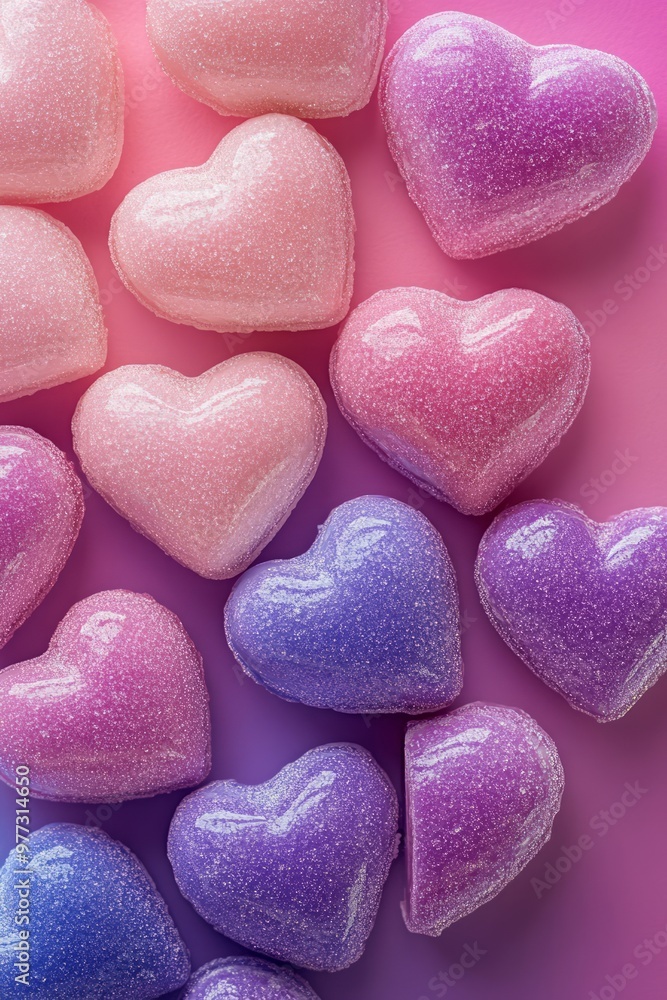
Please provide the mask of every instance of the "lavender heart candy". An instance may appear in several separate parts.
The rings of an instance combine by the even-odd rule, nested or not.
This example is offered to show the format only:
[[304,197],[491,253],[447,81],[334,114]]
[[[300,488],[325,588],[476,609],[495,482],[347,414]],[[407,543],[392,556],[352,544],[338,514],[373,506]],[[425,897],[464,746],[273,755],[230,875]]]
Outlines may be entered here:
[[451,561],[439,534],[423,515],[393,498],[366,495],[336,507],[320,529],[316,541],[305,554],[289,560],[275,560],[252,567],[237,581],[224,611],[227,639],[237,661],[253,679],[285,699],[339,711],[363,713],[400,712],[419,714],[444,708],[459,695],[463,678],[457,586]]
[[222,933],[246,947],[305,968],[332,972],[345,968],[360,958],[375,920],[382,890],[398,845],[396,791],[372,756],[358,745],[341,743],[317,747],[282,769],[275,777],[260,785],[244,785],[232,780],[214,782],[187,796],[177,808],[169,831],[168,852],[178,886],[200,915]]
[[632,67],[614,55],[564,44],[536,47],[482,18],[447,11],[420,20],[399,39],[385,62],[380,88],[380,102],[390,149],[411,195],[443,250],[455,258],[476,258],[531,242],[565,226],[609,201],[636,170],[649,150],[656,125],[655,101],[645,81]]
[[403,905],[404,920],[410,932],[434,936],[496,896],[524,868],[550,838],[553,821],[560,807],[564,778],[558,752],[552,740],[530,716],[520,710],[474,702],[451,713],[408,724],[405,747],[407,819],[406,846],[409,882],[407,899]]
[[543,500],[517,505],[499,514],[483,537],[476,562],[476,580],[484,608],[503,639],[537,676],[565,697],[571,706],[602,721],[618,720],[667,669],[667,509],[659,507],[630,510],[602,524],[589,519],[579,508],[564,502]]
[[179,1000],[320,1000],[308,983],[290,969],[254,957],[235,957],[213,960],[197,970],[188,983]]

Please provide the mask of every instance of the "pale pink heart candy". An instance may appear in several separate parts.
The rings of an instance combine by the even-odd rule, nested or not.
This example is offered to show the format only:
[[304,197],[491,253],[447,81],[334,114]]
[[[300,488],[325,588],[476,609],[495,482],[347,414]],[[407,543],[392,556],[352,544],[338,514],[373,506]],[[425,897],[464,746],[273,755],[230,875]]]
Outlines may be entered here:
[[211,766],[209,704],[201,658],[178,618],[149,596],[120,590],[98,593],[73,606],[58,627],[45,654],[0,671],[0,777],[14,786],[17,766],[29,767],[31,795],[41,798],[85,802],[109,802],[147,796],[197,784],[206,778]]
[[204,165],[158,174],[132,189],[113,217],[110,236],[111,253],[123,281],[142,303],[158,315],[172,321],[221,332],[317,329],[339,322],[349,309],[353,275],[354,225],[349,178],[341,157],[310,125],[290,116],[268,115],[245,122],[231,131]]
[[77,379],[101,368],[106,360],[107,338],[95,275],[81,244],[68,228],[40,210],[2,205],[0,209],[0,403],[46,388]]
[[215,108],[220,114],[246,117],[277,111],[308,118],[326,118],[346,115],[367,105],[376,82],[384,45],[387,16],[387,0],[289,0],[226,0],[147,0],[148,34],[160,62],[176,84],[191,96]]
[[73,420],[74,446],[90,483],[130,523],[178,561],[206,578],[223,579],[243,572],[281,527],[316,472],[326,436],[326,406],[315,384],[298,365],[276,354],[257,352],[234,357],[193,379],[167,368],[154,365],[120,367],[97,380],[81,399]]
[[80,0],[0,0],[0,201],[17,203],[66,201],[96,191],[108,181],[116,169],[122,149],[124,122],[123,74],[115,38],[105,17],[93,4]]
[[500,291],[470,302],[458,301],[440,292],[416,288],[397,288],[377,293],[356,308],[345,323],[331,357],[331,380],[340,409],[362,438],[390,464],[431,493],[466,514],[482,514],[494,508],[545,458],[574,420],[583,402],[590,371],[590,341],[574,315],[564,306],[534,292],[514,289]]

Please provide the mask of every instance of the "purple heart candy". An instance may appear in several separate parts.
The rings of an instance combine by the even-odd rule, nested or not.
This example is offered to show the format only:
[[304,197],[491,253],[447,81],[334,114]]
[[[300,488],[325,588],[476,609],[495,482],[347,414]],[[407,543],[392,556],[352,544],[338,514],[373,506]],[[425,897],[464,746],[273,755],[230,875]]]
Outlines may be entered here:
[[531,242],[572,222],[609,201],[636,170],[650,148],[656,125],[655,102],[644,79],[624,61],[605,53],[569,45],[535,47],[486,20],[465,14],[448,12],[422,19],[401,37],[385,62],[380,89],[380,102],[391,151],[409,191],[443,250],[455,258],[476,258]]
[[603,524],[590,520],[578,507],[560,501],[536,501],[515,506],[499,514],[483,537],[477,558],[476,577],[482,602],[494,626],[509,646],[544,682],[560,693],[575,708],[604,722],[622,717],[667,668],[667,508],[650,508],[628,511]]
[[211,961],[196,971],[179,1000],[247,1000],[320,1000],[308,983],[289,968],[281,967],[258,958],[246,957],[235,957]]
[[446,715],[408,724],[405,747],[406,763],[408,898],[402,909],[408,931],[435,936],[497,895],[528,863],[550,838],[552,825],[559,808],[563,789],[563,769],[554,743],[530,716],[520,710],[475,702]]
[[284,698],[319,707],[359,713],[401,712],[418,714],[444,708],[459,695],[463,679],[457,586],[451,561],[439,534],[423,515],[397,500],[379,496],[365,496],[346,502],[331,512],[312,547],[303,555],[287,560],[276,560],[252,567],[236,583],[225,610],[225,627],[233,655],[252,678]]
[[220,932],[248,948],[311,969],[329,971],[345,968],[360,958],[374,923],[382,890],[398,846],[398,809],[396,793],[383,770],[366,750],[353,744],[330,744],[309,751],[264,784],[249,786],[230,780],[214,782],[186,797],[176,810],[169,833],[168,852],[178,886],[200,915]]

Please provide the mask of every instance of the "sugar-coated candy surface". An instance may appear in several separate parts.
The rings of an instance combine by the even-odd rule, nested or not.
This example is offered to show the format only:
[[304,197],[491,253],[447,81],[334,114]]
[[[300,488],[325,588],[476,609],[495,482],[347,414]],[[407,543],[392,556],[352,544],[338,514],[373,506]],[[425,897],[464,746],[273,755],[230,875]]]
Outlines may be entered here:
[[37,607],[52,587],[71,553],[82,523],[84,508],[82,485],[65,455],[50,441],[28,428],[4,425],[0,428],[0,646],[4,645],[16,630]]
[[290,969],[254,957],[235,957],[213,960],[196,971],[190,980],[180,1000],[318,1000],[317,995],[306,981]]
[[249,117],[275,111],[313,119],[346,115],[367,105],[376,82],[384,45],[387,14],[386,0],[234,0],[222,4],[217,0],[149,0],[147,7],[148,34],[158,58],[175,83],[191,96],[227,115]]
[[546,456],[569,427],[583,403],[590,371],[590,341],[574,315],[564,306],[534,292],[514,289],[500,291],[470,302],[457,301],[440,292],[416,288],[399,288],[378,292],[355,309],[345,323],[331,357],[331,380],[340,409],[365,442],[392,466],[437,497],[466,514],[482,514],[496,507]]
[[201,166],[169,171],[146,180],[129,193],[113,217],[110,235],[110,251],[122,280],[141,302],[158,315],[172,321],[221,332],[243,332],[257,330],[305,330],[327,327],[341,320],[349,308],[354,267],[354,225],[349,178],[344,163],[331,144],[306,123],[285,115],[267,115],[242,123],[225,136],[209,160]]
[[380,87],[380,101],[390,149],[412,196],[443,251],[456,258],[476,258],[525,244],[563,227],[611,200],[648,153],[656,125],[655,101],[644,79],[624,61],[606,53],[563,44],[535,47],[486,20],[463,13],[445,12],[422,19],[400,38],[385,62]]
[[402,909],[408,931],[434,936],[496,896],[526,866],[550,838],[553,821],[559,809],[564,783],[562,766],[554,743],[529,715],[520,710],[475,702],[446,715],[408,724],[405,748],[406,772],[408,895]]
[[0,168],[0,201],[14,203],[38,203],[71,200],[101,188],[114,173],[121,154],[124,125],[124,98],[123,75],[117,44],[106,19],[97,6],[84,0],[0,0]]
[[178,618],[149,596],[116,589],[96,594],[74,605],[61,621],[45,654],[0,670],[0,778],[14,786],[17,766],[29,766],[32,797],[83,802],[113,802],[156,794],[198,784],[206,778],[211,767],[209,706],[201,658]]
[[80,402],[73,420],[74,445],[89,483],[124,517],[171,556],[206,578],[221,579],[241,573],[278,531],[314,476],[322,453],[326,431],[326,407],[316,385],[298,365],[273,353],[257,352],[235,356],[194,379],[158,365],[124,366],[96,380]]
[[179,888],[201,916],[223,934],[253,950],[312,970],[337,971],[359,960],[374,923],[384,883],[398,847],[398,807],[396,793],[383,770],[366,750],[353,744],[340,743],[317,747],[282,769],[275,777],[260,785],[244,785],[232,780],[214,782],[186,797],[176,810],[169,832],[168,852]]
[[[118,1000],[153,1000],[185,984],[190,972],[190,957],[162,898],[144,867],[126,847],[99,830],[68,823],[53,823],[29,835],[27,855],[12,850],[0,872],[0,994],[4,1000]],[[29,882],[30,916],[28,955],[18,937],[22,928],[15,923],[19,899],[19,881]],[[29,983],[17,982],[15,976],[27,973]],[[19,972],[15,964],[25,967]]]
[[236,583],[225,608],[225,627],[230,648],[246,673],[281,697],[319,707],[359,713],[404,712],[419,714],[446,707],[459,695],[464,675],[461,657],[458,589],[451,561],[439,533],[422,514],[395,499],[379,496],[364,496],[339,505],[326,520],[310,550],[294,559],[272,561],[251,567]]
[[602,721],[618,720],[667,670],[667,507],[631,509],[601,524],[588,518],[578,507],[559,501],[535,501],[507,509],[496,518],[482,539],[475,569],[482,604],[501,637],[538,677],[565,697],[571,706]]
[[68,228],[42,211],[14,206],[0,206],[0,403],[81,377],[102,368],[106,358],[106,333],[95,275],[81,244]]

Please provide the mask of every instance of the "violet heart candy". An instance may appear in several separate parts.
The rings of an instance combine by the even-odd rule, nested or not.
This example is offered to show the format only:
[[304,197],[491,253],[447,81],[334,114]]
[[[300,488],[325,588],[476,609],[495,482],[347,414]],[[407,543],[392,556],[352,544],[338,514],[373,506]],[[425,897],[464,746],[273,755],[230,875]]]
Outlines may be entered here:
[[380,101],[390,149],[411,195],[443,250],[455,258],[476,258],[525,244],[563,227],[608,202],[635,171],[648,152],[656,126],[656,105],[646,82],[633,68],[616,56],[571,45],[533,46],[488,21],[466,14],[446,11],[421,20],[402,35],[385,62],[380,87]]
[[[35,831],[9,855],[0,873],[0,994],[4,1000],[125,1000],[153,1000],[185,984],[190,972],[190,958],[164,902],[144,867],[126,847],[101,831],[67,823],[56,823]],[[26,912],[26,898],[29,925],[17,923],[16,915]]]
[[600,524],[588,518],[578,507],[558,501],[534,501],[510,508],[497,517],[482,539],[476,564],[476,579],[484,608],[503,639],[537,676],[562,695],[575,708],[601,721],[618,720],[667,669],[667,509],[661,507],[630,510]]
[[31,794],[36,797],[77,802],[113,802],[160,793],[200,783],[210,772],[210,726],[208,698],[200,656],[178,618],[149,596],[120,590],[98,593],[73,606],[58,627],[45,654],[0,671],[0,777],[13,786],[18,765],[30,767]]
[[4,645],[49,592],[68,559],[78,535],[84,514],[83,490],[70,462],[54,444],[31,429],[14,426],[0,426],[0,586],[0,646]]
[[317,995],[305,980],[286,967],[281,967],[258,958],[248,957],[236,957],[213,960],[196,971],[179,1000],[256,1000],[318,1000]]
[[409,931],[434,936],[496,896],[528,863],[550,838],[553,821],[560,805],[563,788],[563,770],[554,743],[529,715],[516,709],[474,702],[449,714],[408,724],[405,746],[407,830],[408,895],[402,911]]
[[417,714],[446,707],[459,695],[462,684],[458,595],[452,563],[439,534],[422,514],[396,500],[377,495],[353,499],[335,509],[320,529],[315,543],[305,554],[289,560],[276,560],[251,567],[236,583],[225,608],[225,628],[232,652],[245,671],[254,679],[281,697],[319,707],[359,713],[404,712]]
[[384,883],[398,846],[396,793],[384,772],[366,750],[353,744],[332,744],[311,750],[262,785],[248,786],[231,780],[214,782],[186,797],[176,810],[169,833],[168,852],[179,888],[200,915],[220,932],[248,948],[306,968],[327,971],[343,969],[359,959],[374,923]]

